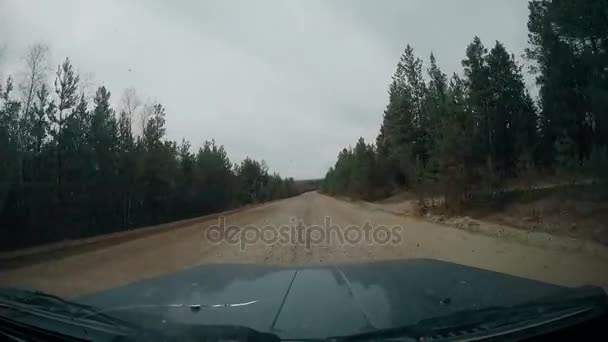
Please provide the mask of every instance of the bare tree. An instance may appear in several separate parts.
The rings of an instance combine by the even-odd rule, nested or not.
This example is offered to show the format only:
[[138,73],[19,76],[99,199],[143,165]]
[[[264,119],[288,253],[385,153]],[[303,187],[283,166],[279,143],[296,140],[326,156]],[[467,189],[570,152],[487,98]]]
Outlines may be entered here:
[[136,92],[135,88],[131,87],[125,89],[121,98],[121,109],[128,114],[129,120],[132,120],[133,116],[136,112],[138,108],[142,105],[142,103]]
[[154,106],[157,103],[151,100],[148,100],[143,106],[142,111],[141,109],[138,122],[140,125],[138,128],[138,132],[142,137],[147,124],[150,117],[154,115]]
[[79,89],[78,93],[84,96],[88,103],[94,96],[97,90],[97,85],[95,81],[94,74],[91,72],[83,72],[79,71],[78,74],[82,76],[80,76]]
[[23,58],[25,65],[25,70],[23,75],[23,79],[18,86],[24,100],[24,113],[28,112],[31,106],[34,96],[40,87],[45,81],[50,70],[48,62],[49,52],[49,47],[41,43],[37,43],[29,47]]

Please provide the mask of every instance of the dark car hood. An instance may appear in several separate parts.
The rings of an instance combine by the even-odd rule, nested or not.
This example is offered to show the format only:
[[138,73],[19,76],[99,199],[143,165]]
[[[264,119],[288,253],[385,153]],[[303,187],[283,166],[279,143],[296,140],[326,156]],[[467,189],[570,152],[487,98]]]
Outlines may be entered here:
[[[106,309],[115,314],[152,312],[157,321],[212,325],[220,324],[241,325],[260,331],[273,333],[283,338],[317,338],[358,333],[372,330],[414,324],[424,319],[442,316],[465,310],[472,310],[492,306],[512,306],[541,298],[567,294],[578,290],[446,262],[422,259],[324,266],[288,268],[274,266],[213,264],[199,266],[166,276],[141,281],[79,298],[79,302]],[[193,310],[187,305],[203,305],[199,310]]]

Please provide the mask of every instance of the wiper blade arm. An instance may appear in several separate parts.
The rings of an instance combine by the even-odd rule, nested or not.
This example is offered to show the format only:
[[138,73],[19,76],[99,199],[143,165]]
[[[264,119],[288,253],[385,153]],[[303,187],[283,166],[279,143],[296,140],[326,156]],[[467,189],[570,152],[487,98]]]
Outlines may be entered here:
[[[281,341],[278,336],[270,333],[260,332],[250,328],[241,326],[188,325],[172,322],[161,326],[147,327],[143,328],[105,314],[100,310],[83,304],[75,303],[53,295],[35,291],[27,291],[15,289],[0,290],[0,321],[10,322],[21,329],[40,330],[45,326],[44,322],[52,322],[75,326],[82,329],[84,336],[89,336],[89,332],[95,331],[115,336],[123,336],[134,337],[137,341],[162,340],[166,337],[170,340],[182,340],[186,338],[199,337],[207,339],[255,341]],[[179,305],[179,307],[201,308],[206,307],[212,308],[251,305],[257,301],[242,303],[202,305]],[[26,314],[14,316],[2,314],[4,309]],[[47,335],[53,331],[47,330],[43,331]],[[30,319],[23,319],[26,315]]]
[[9,291],[4,291],[0,296],[0,306],[10,309],[29,312],[29,313],[48,316],[63,317],[70,320],[71,322],[82,321],[99,323],[125,329],[134,329],[132,325],[114,317],[101,313],[97,309],[83,304],[75,303],[57,296],[37,291],[13,290]]

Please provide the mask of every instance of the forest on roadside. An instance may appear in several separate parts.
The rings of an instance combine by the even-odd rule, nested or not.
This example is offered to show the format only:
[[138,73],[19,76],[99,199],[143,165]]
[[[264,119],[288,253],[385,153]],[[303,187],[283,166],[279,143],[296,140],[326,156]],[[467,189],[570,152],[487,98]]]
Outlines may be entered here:
[[270,172],[264,162],[248,158],[238,163],[232,162],[224,148],[212,140],[206,141],[195,151],[187,140],[178,142],[167,139],[165,125],[167,109],[158,102],[143,103],[133,88],[125,90],[118,109],[112,107],[110,90],[101,85],[91,97],[85,95],[85,83],[67,57],[53,72],[49,64],[49,48],[42,44],[33,44],[24,55],[21,67],[16,76],[7,75],[0,85],[0,251],[66,239],[85,237],[198,216],[241,206],[295,195],[298,191],[293,180]]
[[[509,181],[520,179],[537,179],[551,174],[573,183],[579,180],[593,180],[596,195],[605,199],[608,189],[608,0],[534,0],[529,2],[528,32],[529,44],[522,63],[498,41],[489,48],[476,36],[466,48],[462,62],[463,72],[449,76],[441,71],[432,53],[426,65],[408,44],[400,59],[388,90],[389,99],[375,144],[360,139],[352,146],[341,150],[334,166],[329,169],[322,184],[322,190],[327,193],[366,199],[377,199],[403,189],[410,189],[419,194],[421,198],[442,196],[448,209],[457,211],[477,199],[490,199],[505,190]],[[539,91],[538,100],[532,97],[524,82],[524,72],[533,74]]]

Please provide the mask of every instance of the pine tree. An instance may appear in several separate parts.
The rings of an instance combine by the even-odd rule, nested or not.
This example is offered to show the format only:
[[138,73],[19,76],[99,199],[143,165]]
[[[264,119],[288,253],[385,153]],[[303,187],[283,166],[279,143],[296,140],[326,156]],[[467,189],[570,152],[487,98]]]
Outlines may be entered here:
[[132,130],[131,116],[125,111],[121,111],[118,121],[118,168],[117,172],[119,178],[118,183],[121,190],[121,218],[121,226],[128,227],[132,225],[133,198],[136,186],[135,182],[138,171],[138,156],[135,142]]
[[541,145],[543,160],[546,165],[550,165],[555,159],[554,143],[565,133],[575,143],[579,159],[587,159],[591,152],[593,143],[608,144],[608,121],[604,114],[608,108],[608,77],[608,44],[605,38],[608,34],[607,18],[608,2],[604,1],[586,0],[574,2],[539,0],[529,2],[528,30],[531,48],[527,50],[527,56],[536,63],[534,70],[537,74],[537,83],[540,87],[542,140]]
[[110,106],[110,99],[111,93],[103,86],[97,90],[94,100],[94,107],[91,116],[88,137],[88,142],[91,150],[94,163],[95,174],[101,179],[110,180],[114,177],[114,173],[117,167],[117,157],[119,150],[119,139],[118,124],[113,110]]
[[54,139],[56,154],[56,179],[58,187],[58,195],[61,199],[62,193],[62,184],[63,170],[62,157],[64,146],[62,139],[63,131],[66,121],[65,113],[77,104],[78,98],[77,92],[79,81],[79,77],[75,72],[68,58],[66,58],[64,62],[58,67],[54,84],[57,98],[57,105],[56,111],[50,112],[49,118],[52,125],[51,134]]
[[20,103],[12,98],[13,84],[12,78],[8,77],[4,86],[0,85],[0,184],[0,201],[4,201],[12,183],[18,182],[20,170],[19,151],[19,122],[18,118],[20,109]]
[[464,68],[464,81],[467,89],[466,98],[467,105],[473,118],[474,150],[473,154],[475,163],[479,164],[483,164],[486,158],[494,148],[494,139],[492,129],[492,117],[488,114],[490,97],[488,81],[489,73],[488,67],[486,61],[487,50],[482,43],[479,37],[475,37],[473,41],[466,49],[466,59],[461,62]]
[[515,175],[518,156],[526,149],[534,147],[528,144],[534,143],[536,130],[534,108],[526,91],[521,72],[515,61],[513,56],[509,54],[500,42],[496,42],[496,44],[487,57],[488,72],[488,86],[489,98],[487,115],[491,118],[491,125],[490,129],[495,139],[492,148],[487,156],[493,160],[500,176],[504,178]]
[[17,185],[20,180],[20,150],[18,138],[19,137],[18,114],[20,110],[20,103],[12,98],[13,83],[10,76],[4,86],[0,83],[0,218],[6,217],[12,219],[21,203],[15,200],[14,196],[20,189]]
[[438,121],[434,138],[435,142],[432,157],[432,161],[436,168],[437,185],[445,197],[445,205],[448,209],[456,211],[460,210],[471,191],[471,187],[477,177],[477,166],[473,163],[475,119],[467,103],[466,84],[458,75],[454,74],[451,78],[447,92],[446,112]]
[[353,150],[353,157],[352,168],[349,179],[349,192],[357,196],[358,197],[367,198],[371,197],[372,193],[373,172],[375,168],[375,164],[373,147],[366,144],[363,138],[360,136]]
[[150,109],[151,116],[148,119],[144,128],[143,135],[143,141],[144,145],[147,149],[151,149],[158,148],[162,144],[161,141],[165,134],[165,111],[164,107],[160,104],[154,104]]

